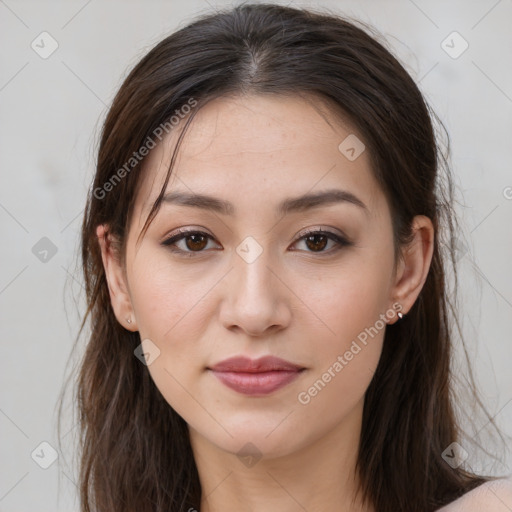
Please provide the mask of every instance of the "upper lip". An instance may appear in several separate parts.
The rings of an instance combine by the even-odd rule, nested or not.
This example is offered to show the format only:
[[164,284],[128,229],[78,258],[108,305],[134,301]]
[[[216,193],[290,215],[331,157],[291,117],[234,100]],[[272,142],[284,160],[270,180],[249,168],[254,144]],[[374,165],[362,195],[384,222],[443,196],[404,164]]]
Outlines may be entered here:
[[221,361],[208,369],[221,372],[237,372],[256,373],[274,371],[297,371],[304,368],[300,366],[274,356],[266,356],[256,359],[252,359],[242,356],[237,356]]

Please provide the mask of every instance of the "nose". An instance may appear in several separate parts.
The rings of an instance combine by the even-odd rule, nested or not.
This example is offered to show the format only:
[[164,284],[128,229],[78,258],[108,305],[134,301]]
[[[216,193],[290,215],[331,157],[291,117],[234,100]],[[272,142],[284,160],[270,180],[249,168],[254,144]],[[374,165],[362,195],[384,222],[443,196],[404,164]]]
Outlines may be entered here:
[[228,275],[224,283],[224,290],[223,299],[220,311],[220,319],[225,328],[232,330],[240,330],[250,336],[264,336],[278,331],[288,326],[291,319],[291,310],[289,302],[294,295],[280,277],[279,272],[270,262],[263,252],[256,260],[249,263],[235,253],[233,264],[234,268]]

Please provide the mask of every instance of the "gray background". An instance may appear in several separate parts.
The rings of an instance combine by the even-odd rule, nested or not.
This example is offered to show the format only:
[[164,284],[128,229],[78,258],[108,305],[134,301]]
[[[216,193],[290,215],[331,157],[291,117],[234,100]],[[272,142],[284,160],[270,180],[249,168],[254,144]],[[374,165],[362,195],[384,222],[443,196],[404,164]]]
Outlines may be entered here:
[[[230,3],[201,0],[175,1],[44,1],[0,0],[1,73],[0,78],[0,215],[2,263],[0,267],[1,390],[0,401],[0,512],[68,511],[78,509],[72,460],[73,417],[66,411],[63,442],[70,444],[46,470],[39,465],[51,462],[51,448],[40,443],[47,442],[58,451],[55,405],[71,363],[69,357],[83,309],[81,276],[76,264],[79,232],[86,191],[92,178],[99,128],[114,95],[130,68],[158,41],[199,14]],[[487,407],[506,433],[512,434],[511,332],[512,328],[512,174],[511,170],[512,80],[511,64],[512,46],[512,0],[433,1],[417,0],[294,2],[294,6],[322,6],[369,22],[382,32],[447,127],[452,139],[452,160],[460,202],[454,205],[463,219],[465,241],[461,238],[459,258],[462,287],[462,316],[472,364]],[[510,452],[503,463],[485,464],[467,444],[468,465],[500,474],[512,474]],[[46,30],[57,43],[59,48],[45,60],[30,46],[34,40],[39,52],[51,50],[50,36],[39,36]],[[485,434],[486,420],[475,417],[474,433]],[[465,42],[449,35],[456,30],[470,46],[455,59]]]

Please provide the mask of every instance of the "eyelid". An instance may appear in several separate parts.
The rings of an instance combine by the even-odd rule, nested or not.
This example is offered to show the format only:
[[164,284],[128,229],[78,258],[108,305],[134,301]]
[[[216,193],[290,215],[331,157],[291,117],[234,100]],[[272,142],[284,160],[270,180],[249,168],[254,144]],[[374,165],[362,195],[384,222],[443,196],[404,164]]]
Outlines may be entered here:
[[319,233],[327,235],[335,236],[348,242],[350,241],[348,236],[340,230],[332,227],[320,225],[312,228],[307,228],[303,231],[300,232],[297,236],[297,240],[301,239],[306,236],[310,234],[315,234]]
[[192,226],[194,227],[178,228],[169,234],[165,235],[160,242],[160,243],[164,245],[172,239],[180,235],[193,234],[202,234],[212,238],[212,239],[216,238],[213,235],[206,231],[206,229],[201,227],[196,227]]

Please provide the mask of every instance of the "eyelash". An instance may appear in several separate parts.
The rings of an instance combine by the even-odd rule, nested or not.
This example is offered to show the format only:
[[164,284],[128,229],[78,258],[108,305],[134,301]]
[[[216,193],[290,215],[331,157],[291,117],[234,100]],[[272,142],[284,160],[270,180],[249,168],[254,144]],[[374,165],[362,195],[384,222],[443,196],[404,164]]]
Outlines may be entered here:
[[[161,245],[166,247],[172,252],[187,257],[193,257],[206,251],[206,249],[198,251],[183,250],[172,246],[175,244],[175,243],[192,235],[201,235],[206,237],[211,240],[214,240],[212,236],[202,231],[194,230],[179,230],[178,233],[161,242]],[[317,254],[321,256],[326,256],[339,251],[341,248],[353,245],[353,243],[343,237],[332,232],[319,229],[321,230],[312,230],[305,233],[294,243],[296,243],[305,239],[309,236],[316,235],[325,235],[330,240],[336,242],[337,246],[328,251],[304,251],[313,254]]]

